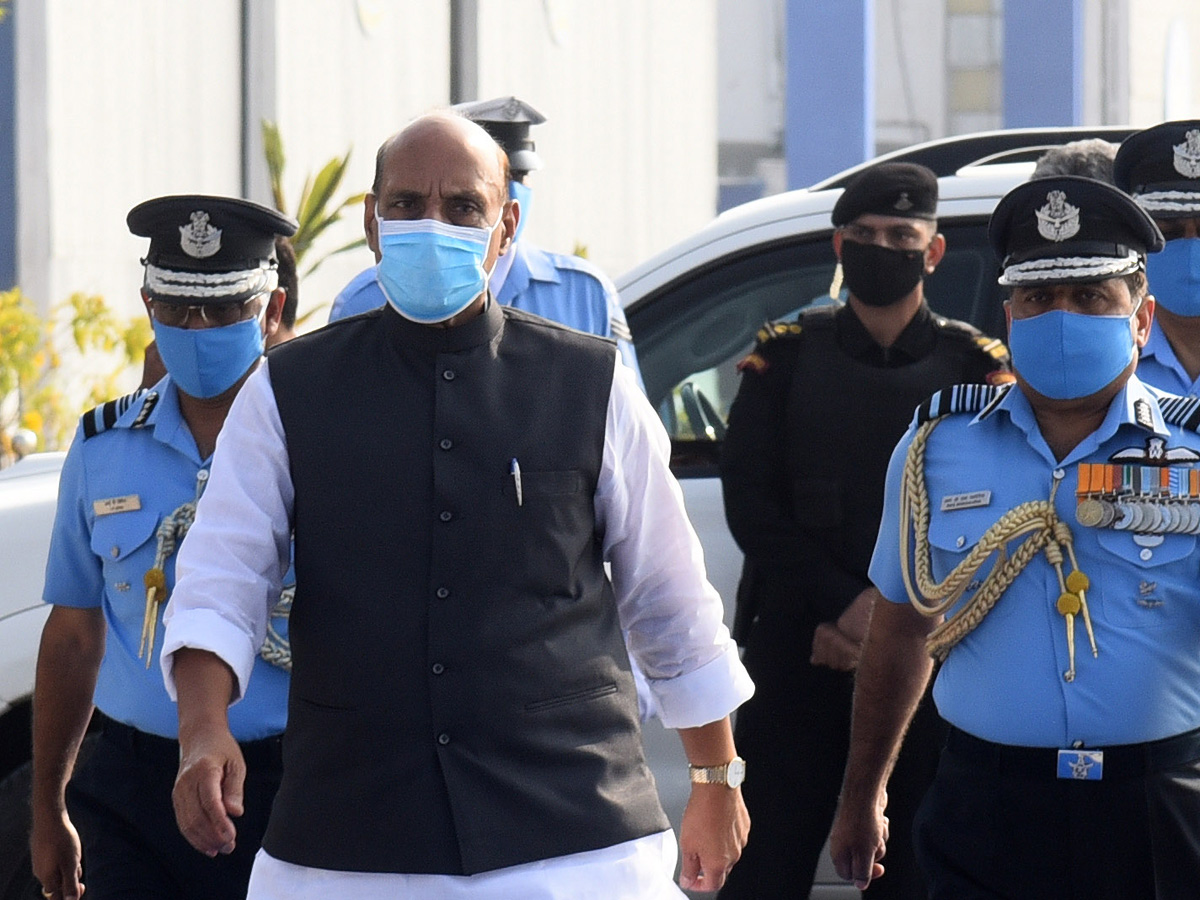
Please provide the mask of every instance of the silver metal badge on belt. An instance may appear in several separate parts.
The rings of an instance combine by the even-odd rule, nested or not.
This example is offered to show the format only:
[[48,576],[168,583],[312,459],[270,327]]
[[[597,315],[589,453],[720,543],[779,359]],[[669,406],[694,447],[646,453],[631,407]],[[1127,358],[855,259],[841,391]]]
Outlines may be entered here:
[[1088,780],[1097,781],[1102,780],[1104,753],[1098,750],[1061,749],[1057,750],[1057,778],[1071,780]]

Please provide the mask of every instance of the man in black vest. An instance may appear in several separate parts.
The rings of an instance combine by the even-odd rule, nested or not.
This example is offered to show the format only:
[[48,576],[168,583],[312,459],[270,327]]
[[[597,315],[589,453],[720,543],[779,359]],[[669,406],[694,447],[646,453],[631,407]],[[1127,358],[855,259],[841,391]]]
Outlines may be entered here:
[[[882,489],[890,453],[918,404],[936,389],[959,382],[983,381],[1005,369],[1007,350],[969,326],[934,315],[924,301],[923,283],[945,254],[945,240],[936,227],[937,180],[930,169],[897,162],[870,168],[849,185],[833,209],[833,246],[850,293],[847,304],[806,310],[796,321],[767,326],[753,352],[740,365],[742,384],[731,410],[721,467],[726,513],[732,533],[745,554],[735,635],[746,650],[745,661],[758,687],[755,698],[738,712],[737,742],[755,763],[755,779],[747,785],[746,800],[755,822],[755,836],[722,893],[722,898],[807,897],[832,820],[846,757],[854,671],[875,595],[866,574],[883,504]],[[892,835],[888,877],[872,885],[872,895],[909,898],[925,896],[907,837],[914,807],[932,776],[942,727],[931,705],[916,719],[890,787]]]
[[293,671],[283,780],[251,884],[250,897],[581,897],[585,896],[680,897],[672,881],[675,846],[640,747],[636,700],[622,628],[649,681],[665,725],[679,728],[695,784],[681,831],[683,887],[715,891],[739,855],[749,827],[739,788],[746,767],[735,751],[728,715],[753,692],[699,562],[700,552],[669,470],[667,437],[628,368],[617,364],[615,343],[497,304],[486,290],[488,272],[510,245],[516,225],[503,152],[477,124],[441,112],[420,118],[382,145],[364,222],[387,304],[274,349],[230,419],[172,600],[163,656],[168,683],[178,691],[182,756],[175,797],[179,826],[196,847],[214,856],[235,846],[241,763],[225,726],[226,706],[242,696],[246,650],[263,627],[264,600],[286,566],[288,536],[294,532],[297,585],[290,622]]

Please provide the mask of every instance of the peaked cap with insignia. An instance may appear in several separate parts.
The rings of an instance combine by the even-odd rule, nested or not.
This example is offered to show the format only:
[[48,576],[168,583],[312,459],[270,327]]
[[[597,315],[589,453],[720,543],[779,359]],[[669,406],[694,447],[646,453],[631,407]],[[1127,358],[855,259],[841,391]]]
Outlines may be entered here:
[[1009,286],[1098,281],[1130,274],[1144,267],[1145,255],[1162,249],[1165,240],[1151,218],[1134,200],[1113,185],[1082,177],[1062,176],[1033,180],[1018,185],[1000,200],[992,215],[988,227],[988,239],[1001,265],[1000,284]]
[[299,227],[293,219],[271,208],[242,199],[199,195],[179,195],[155,198],[137,205],[127,214],[127,224],[132,234],[150,238],[150,248],[142,262],[145,267],[144,288],[151,298],[170,303],[191,304],[245,300],[277,286],[275,235],[290,237]]
[[832,224],[838,227],[848,224],[864,214],[872,214],[931,220],[936,220],[938,196],[938,183],[935,173],[926,167],[915,163],[894,162],[875,165],[856,176],[846,187],[834,206],[832,213]]
[[450,108],[482,127],[506,152],[511,170],[517,174],[542,169],[542,160],[535,151],[535,144],[529,136],[530,127],[547,121],[543,115],[527,103],[511,96],[482,101],[473,101],[456,104]]
[[1200,216],[1200,120],[1184,120],[1163,123],[1131,135],[1122,142],[1114,162],[1114,180],[1118,187],[1130,194],[1144,209],[1157,219],[1167,219]]

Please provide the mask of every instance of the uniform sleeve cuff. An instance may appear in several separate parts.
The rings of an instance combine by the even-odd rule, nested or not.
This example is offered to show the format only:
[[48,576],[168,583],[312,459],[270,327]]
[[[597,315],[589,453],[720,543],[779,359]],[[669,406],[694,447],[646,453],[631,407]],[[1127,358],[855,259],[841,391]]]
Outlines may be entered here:
[[176,611],[166,629],[161,658],[161,664],[166,689],[173,702],[178,700],[173,674],[174,652],[184,648],[192,648],[211,652],[227,664],[233,672],[236,682],[231,704],[243,698],[257,655],[257,650],[244,630],[234,625],[212,610],[206,609],[195,609],[183,611]]
[[731,640],[720,656],[695,671],[668,679],[646,679],[655,700],[658,714],[664,726],[673,729],[698,727],[725,718],[754,694],[754,685],[739,657],[736,645]]

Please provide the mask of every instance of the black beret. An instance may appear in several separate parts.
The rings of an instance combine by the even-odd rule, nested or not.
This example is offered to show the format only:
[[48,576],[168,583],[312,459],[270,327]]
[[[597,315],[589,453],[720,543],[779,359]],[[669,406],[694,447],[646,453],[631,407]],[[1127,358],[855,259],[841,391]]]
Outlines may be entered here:
[[839,227],[849,223],[864,214],[872,214],[931,220],[935,220],[937,215],[938,185],[935,173],[923,165],[911,163],[895,162],[877,164],[856,176],[847,186],[837,201],[832,212],[832,224]]
[[482,127],[504,150],[508,157],[510,169],[516,172],[526,172],[541,169],[543,164],[535,150],[535,144],[529,136],[530,126],[545,122],[545,117],[530,105],[512,96],[482,101],[473,101],[456,104],[451,108]]
[[1001,199],[990,218],[988,239],[1002,266],[1000,284],[1015,285],[1097,281],[1132,273],[1143,266],[1145,254],[1160,251],[1165,241],[1151,217],[1125,193],[1110,184],[1073,175],[1036,179],[1020,184]]
[[1167,122],[1131,135],[1120,145],[1114,164],[1114,179],[1117,186],[1128,193],[1155,218],[1164,219],[1200,216],[1200,119]]
[[275,286],[275,236],[291,237],[299,227],[293,219],[271,208],[242,199],[199,195],[180,195],[155,198],[136,205],[126,216],[131,233],[150,239],[150,248],[142,261],[146,269],[145,288],[154,299],[190,304],[247,299]]

